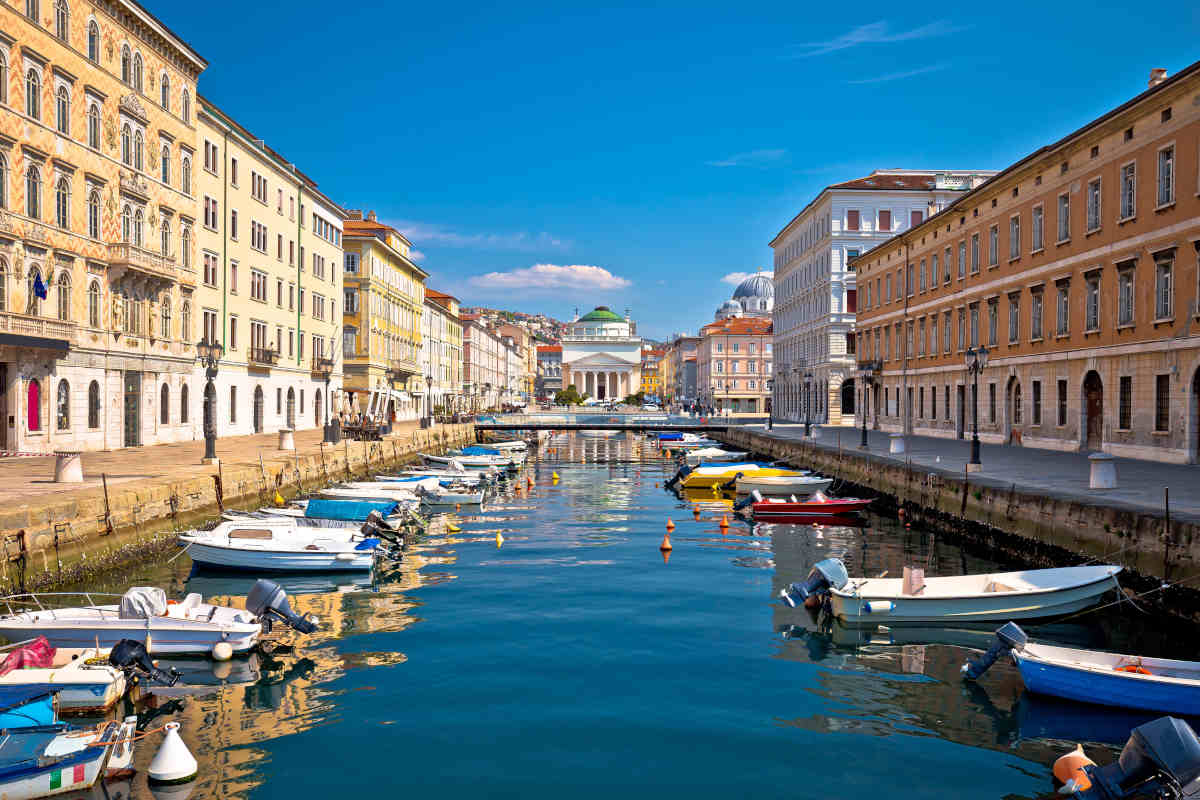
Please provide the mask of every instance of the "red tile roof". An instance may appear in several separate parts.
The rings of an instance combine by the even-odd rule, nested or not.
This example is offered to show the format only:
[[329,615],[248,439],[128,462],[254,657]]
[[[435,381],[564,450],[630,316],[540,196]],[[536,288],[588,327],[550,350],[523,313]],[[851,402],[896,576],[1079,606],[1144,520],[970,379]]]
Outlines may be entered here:
[[749,317],[740,318],[734,317],[711,323],[702,327],[700,332],[702,336],[721,335],[770,335],[773,331],[772,321],[768,319]]
[[540,345],[536,347],[538,353],[562,353],[562,345]]
[[932,174],[876,174],[828,186],[829,189],[871,190],[906,190],[929,191],[934,189],[936,176]]

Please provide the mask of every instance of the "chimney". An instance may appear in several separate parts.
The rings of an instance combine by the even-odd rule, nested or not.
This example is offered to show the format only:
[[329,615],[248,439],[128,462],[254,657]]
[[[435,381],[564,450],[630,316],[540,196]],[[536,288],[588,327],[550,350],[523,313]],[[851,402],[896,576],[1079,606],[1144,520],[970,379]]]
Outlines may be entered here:
[[1150,72],[1148,84],[1148,88],[1153,88],[1167,79],[1167,70],[1164,68],[1153,68]]
[[368,221],[375,222],[377,218],[376,217],[376,211],[372,210],[368,212]]
[[362,221],[362,213],[361,209],[347,209],[348,219]]

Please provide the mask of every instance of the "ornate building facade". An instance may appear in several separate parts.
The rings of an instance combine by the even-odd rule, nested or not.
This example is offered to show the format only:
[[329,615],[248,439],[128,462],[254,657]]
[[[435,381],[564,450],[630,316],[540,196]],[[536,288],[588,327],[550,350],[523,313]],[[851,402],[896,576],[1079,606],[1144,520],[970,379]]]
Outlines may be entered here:
[[605,306],[598,306],[593,310],[571,322],[563,339],[562,365],[564,386],[574,385],[580,394],[600,400],[618,400],[636,392],[641,383],[642,339],[636,334],[636,325],[627,313],[623,318]]
[[136,2],[0,2],[0,450],[32,452],[106,449],[199,438],[201,389],[195,377],[197,257],[195,156],[197,147],[196,80],[207,64],[195,51]]

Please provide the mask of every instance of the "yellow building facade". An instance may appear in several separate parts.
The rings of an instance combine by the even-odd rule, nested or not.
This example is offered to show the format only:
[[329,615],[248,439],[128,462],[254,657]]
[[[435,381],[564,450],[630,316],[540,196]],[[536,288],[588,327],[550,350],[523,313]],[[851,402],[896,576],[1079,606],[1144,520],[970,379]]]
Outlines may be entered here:
[[459,300],[453,296],[425,287],[425,317],[422,336],[422,368],[429,384],[428,410],[435,414],[448,414],[462,410],[463,370],[463,328],[459,313]]
[[427,274],[411,259],[411,243],[396,229],[378,221],[373,210],[364,217],[361,211],[350,210],[344,227],[343,378],[348,404],[359,413],[369,412],[372,393],[384,399],[380,412],[386,421],[416,420],[423,410],[426,383],[421,364],[422,326]]
[[194,50],[136,2],[102,2],[0,1],[0,450],[35,452],[108,449],[198,438],[200,388],[195,381],[196,197],[194,158],[196,147],[195,82],[207,64]]
[[201,337],[224,347],[215,383],[218,436],[257,433],[283,428],[308,429],[324,424],[330,412],[329,395],[337,397],[341,387],[342,226],[347,213],[318,190],[315,182],[207,99],[200,97],[197,184],[200,203],[197,309]]

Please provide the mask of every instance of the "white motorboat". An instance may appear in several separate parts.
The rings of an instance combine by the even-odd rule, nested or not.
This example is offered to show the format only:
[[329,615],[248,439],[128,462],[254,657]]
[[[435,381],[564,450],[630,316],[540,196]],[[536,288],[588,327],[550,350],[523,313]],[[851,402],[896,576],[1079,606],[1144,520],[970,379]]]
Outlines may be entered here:
[[180,542],[185,544],[193,562],[212,567],[266,571],[339,571],[370,570],[378,557],[385,553],[380,538],[367,536],[356,530],[301,527],[293,519],[280,518],[223,522],[211,531],[190,531],[179,536]]
[[441,470],[432,469],[428,470],[412,470],[400,472],[395,475],[377,475],[377,481],[383,481],[402,480],[413,477],[433,477],[443,481],[472,485],[495,482],[498,474],[494,471],[479,470],[465,471]]
[[433,490],[439,488],[441,484],[440,479],[432,477],[415,477],[410,479],[392,480],[350,481],[339,484],[342,488],[373,489],[381,488],[396,492],[407,492],[411,494],[418,494],[423,490]]
[[82,648],[95,645],[109,649],[123,639],[131,639],[143,643],[151,654],[188,653],[210,653],[215,645],[226,642],[236,652],[246,652],[256,645],[261,634],[278,620],[305,634],[316,630],[316,621],[292,613],[284,591],[272,582],[259,579],[247,597],[245,609],[206,604],[198,593],[188,594],[182,601],[168,602],[164,590],[154,587],[133,587],[120,596],[89,593],[52,593],[13,595],[0,599],[6,613],[0,615],[0,635],[11,641],[23,641],[42,635],[55,647]]
[[508,441],[490,442],[485,446],[502,451],[526,451],[528,447],[527,443],[522,440],[512,440]]
[[705,463],[743,462],[749,454],[743,451],[731,451],[716,447],[702,447],[685,452],[684,459],[686,463],[693,466]]
[[[43,642],[51,656],[48,666],[21,666],[0,674],[0,687],[12,687],[19,686],[44,688],[57,694],[58,711],[65,713],[101,713],[107,711],[125,695],[126,679],[123,671],[109,664],[106,651],[94,648],[54,648]],[[1,648],[8,651],[34,643],[20,642]],[[6,664],[0,671],[8,668]]]
[[467,469],[508,469],[516,467],[516,462],[509,456],[469,456],[465,455],[445,456],[438,456],[420,453],[420,457],[428,464],[435,465],[448,465],[452,462],[456,462]]
[[793,496],[801,500],[820,492],[825,492],[832,483],[832,479],[814,476],[804,470],[806,474],[769,476],[747,475],[733,478],[736,494],[742,496],[757,491],[764,497],[774,497],[789,498]]
[[92,730],[76,730],[62,724],[5,730],[0,738],[0,796],[8,800],[25,800],[86,791],[112,774],[128,768],[132,760],[136,734],[137,716],[129,716],[123,722],[109,721]]
[[483,504],[486,492],[482,491],[457,491],[440,489],[421,492],[421,499],[424,504],[435,506],[447,506],[459,504],[468,505],[478,505]]
[[849,579],[843,563],[833,557],[815,564],[804,584],[794,583],[780,593],[790,606],[815,594],[829,592],[833,614],[845,624],[965,623],[1053,617],[1081,610],[1095,604],[1106,591],[1120,588],[1116,578],[1122,567],[1114,565],[1096,565],[929,578],[871,578]]
[[415,492],[405,489],[394,489],[389,487],[385,481],[366,487],[335,486],[323,489],[318,493],[321,497],[333,499],[368,500],[391,501],[414,507],[419,503],[419,497]]

